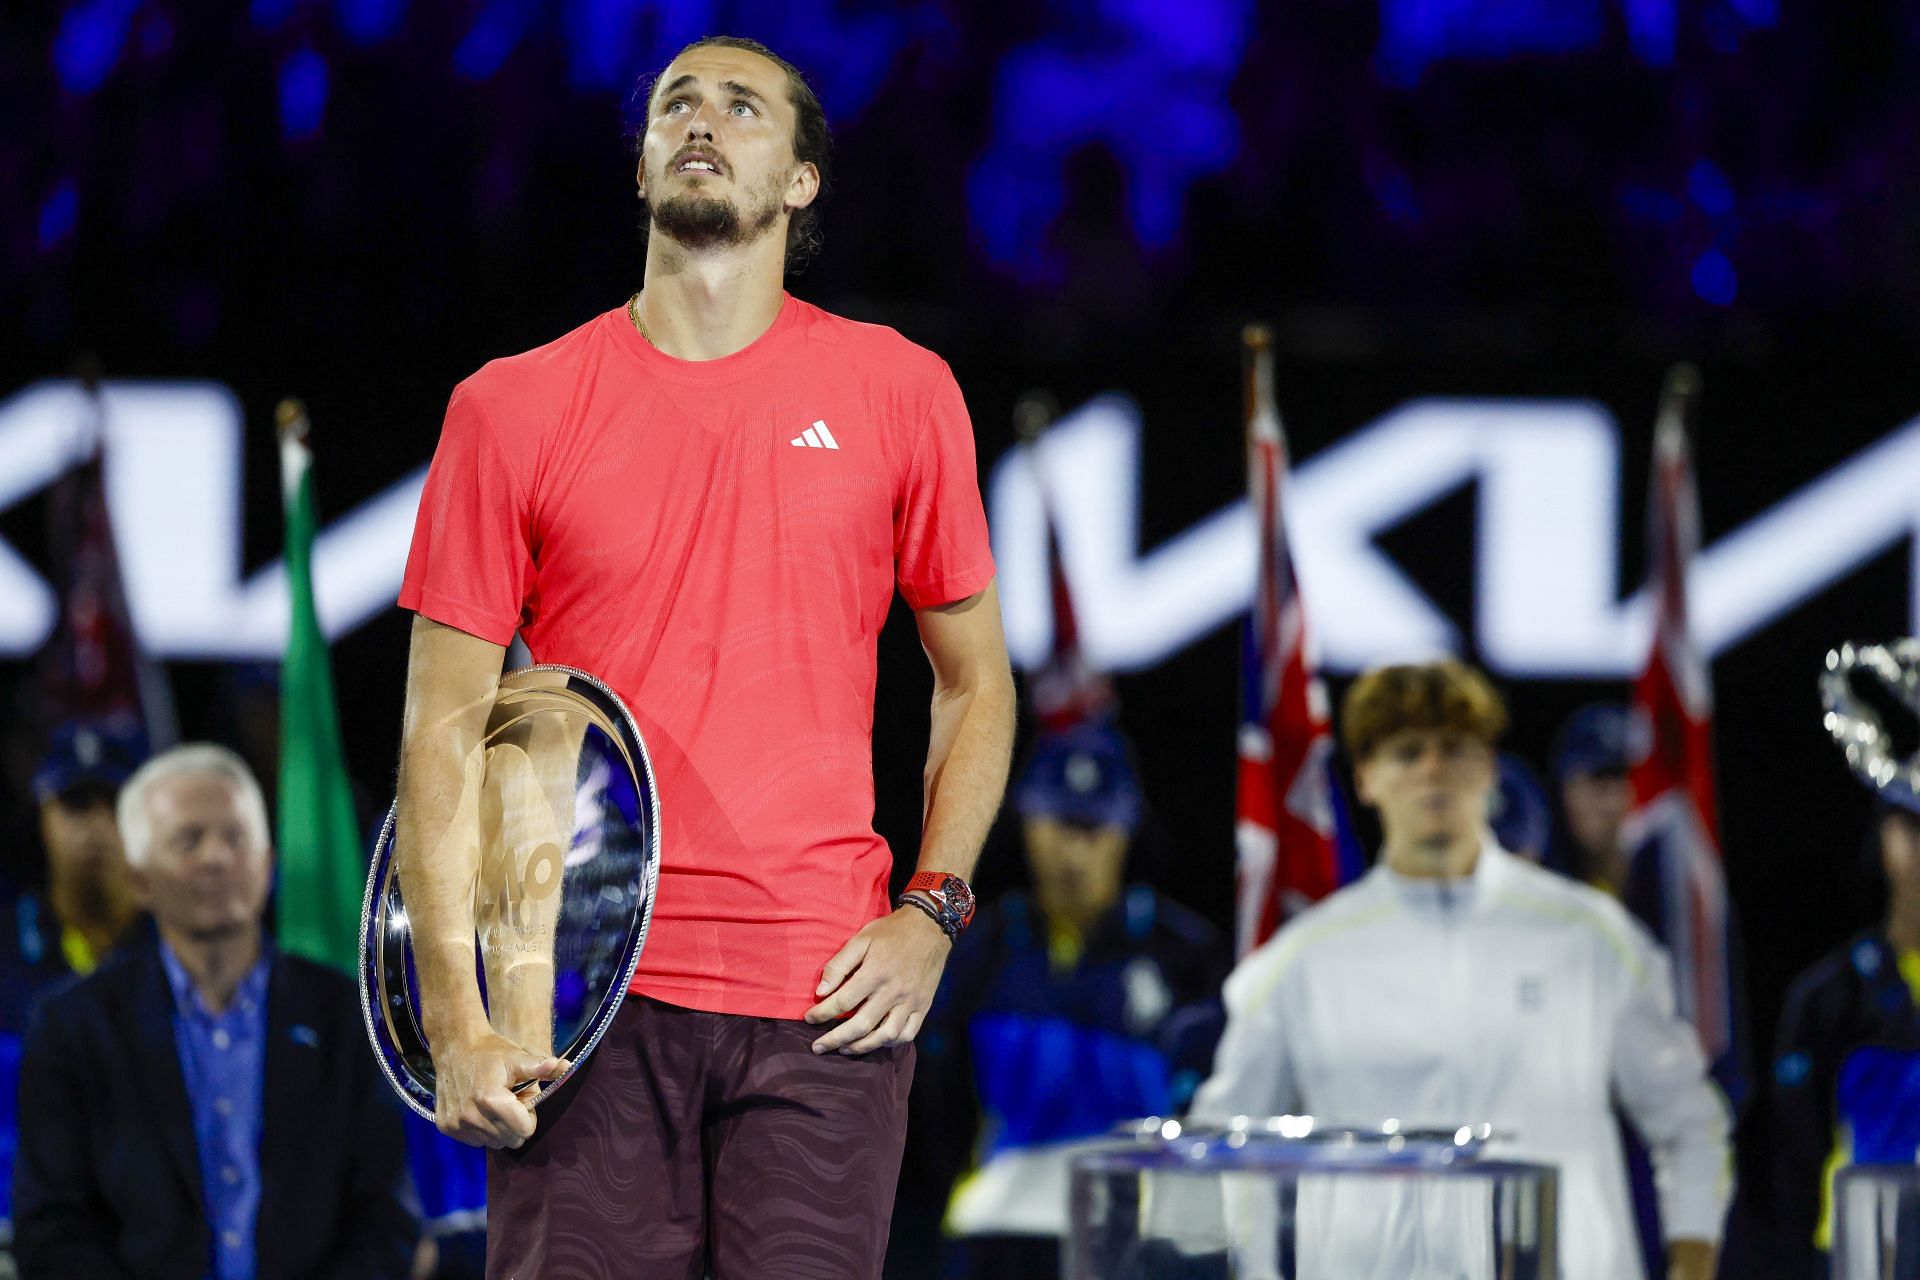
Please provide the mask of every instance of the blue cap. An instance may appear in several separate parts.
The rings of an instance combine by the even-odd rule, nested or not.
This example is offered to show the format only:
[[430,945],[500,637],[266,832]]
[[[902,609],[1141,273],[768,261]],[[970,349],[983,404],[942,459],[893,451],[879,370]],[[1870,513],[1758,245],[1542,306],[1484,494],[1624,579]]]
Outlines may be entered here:
[[1024,817],[1048,817],[1091,826],[1117,825],[1132,831],[1139,821],[1143,798],[1125,737],[1109,723],[1094,722],[1040,734],[1014,788],[1013,806]]
[[50,745],[32,780],[36,800],[43,804],[86,782],[115,789],[124,784],[149,753],[146,732],[136,723],[126,719],[69,720],[54,727]]
[[1607,771],[1624,772],[1629,766],[1630,715],[1626,706],[1615,703],[1597,703],[1581,707],[1564,722],[1557,737],[1554,754],[1554,773],[1556,780],[1563,780],[1571,774],[1588,774]]
[[1538,861],[1544,857],[1550,833],[1551,812],[1545,791],[1531,768],[1517,756],[1503,752],[1498,755],[1496,787],[1490,801],[1489,824],[1496,839],[1502,848]]

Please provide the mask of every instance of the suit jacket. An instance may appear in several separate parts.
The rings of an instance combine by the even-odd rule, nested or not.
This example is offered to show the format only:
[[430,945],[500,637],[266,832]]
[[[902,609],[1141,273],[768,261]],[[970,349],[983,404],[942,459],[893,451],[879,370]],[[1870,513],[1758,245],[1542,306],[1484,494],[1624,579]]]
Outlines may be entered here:
[[[19,1152],[14,1193],[16,1254],[24,1280],[199,1280],[211,1274],[213,1253],[191,1111],[178,1058],[173,999],[156,942],[120,953],[90,976],[49,994],[36,1011],[27,1035],[21,1071]],[[276,954],[268,978],[260,1166],[262,1187],[255,1243],[258,1280],[404,1280],[418,1234],[405,1183],[404,1139],[399,1110],[368,1048],[355,990],[343,975],[298,958]]]

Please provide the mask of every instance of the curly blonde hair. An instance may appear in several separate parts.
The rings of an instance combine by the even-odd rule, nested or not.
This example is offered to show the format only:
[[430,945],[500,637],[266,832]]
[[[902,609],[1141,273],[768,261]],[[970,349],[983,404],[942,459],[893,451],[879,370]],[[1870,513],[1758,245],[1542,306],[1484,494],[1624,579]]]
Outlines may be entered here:
[[1450,659],[1417,664],[1383,666],[1366,672],[1348,689],[1342,705],[1341,736],[1353,762],[1365,761],[1389,737],[1409,729],[1449,729],[1491,744],[1507,729],[1508,715],[1503,702],[1483,673],[1466,664]]

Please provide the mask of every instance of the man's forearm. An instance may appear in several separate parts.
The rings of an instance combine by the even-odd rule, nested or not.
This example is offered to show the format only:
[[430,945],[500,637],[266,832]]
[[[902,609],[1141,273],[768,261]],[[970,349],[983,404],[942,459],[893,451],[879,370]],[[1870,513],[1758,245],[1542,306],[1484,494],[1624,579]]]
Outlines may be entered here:
[[1007,779],[1014,727],[1015,695],[1010,672],[994,671],[981,676],[970,686],[947,691],[936,689],[931,712],[929,752],[925,774],[925,816],[917,869],[970,877],[1002,799]]
[[403,734],[396,830],[398,873],[407,907],[422,995],[422,1015],[428,1040],[486,1023],[475,975],[472,899],[479,863],[479,792],[484,773],[482,740],[492,697],[481,703],[417,717],[412,707]]

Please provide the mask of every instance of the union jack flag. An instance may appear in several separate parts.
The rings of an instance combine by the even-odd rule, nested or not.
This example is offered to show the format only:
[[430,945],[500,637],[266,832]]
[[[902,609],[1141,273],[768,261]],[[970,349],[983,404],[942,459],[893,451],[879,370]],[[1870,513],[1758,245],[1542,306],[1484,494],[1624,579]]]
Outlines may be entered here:
[[1243,956],[1266,940],[1288,917],[1357,876],[1360,866],[1331,769],[1333,750],[1327,695],[1319,677],[1285,529],[1283,491],[1288,465],[1286,444],[1273,393],[1271,338],[1266,329],[1253,325],[1246,332],[1246,422],[1250,495],[1256,521],[1258,544],[1254,599],[1242,635],[1243,714],[1238,738],[1236,932],[1237,953]]
[[59,610],[52,633],[37,657],[42,704],[49,722],[82,720],[136,725],[154,749],[171,746],[177,737],[172,699],[164,672],[139,646],[123,586],[106,491],[106,398],[91,371],[81,381],[77,461],[55,486],[50,509],[50,541],[54,551]]
[[1684,365],[1670,373],[1656,428],[1649,510],[1650,596],[1654,612],[1653,635],[1646,666],[1634,685],[1632,757],[1629,772],[1632,806],[1622,832],[1631,855],[1626,903],[1661,939],[1673,961],[1678,1009],[1696,1028],[1717,1076],[1737,1095],[1740,1059],[1731,916],[1720,843],[1712,752],[1712,692],[1708,666],[1689,631],[1688,572],[1700,542],[1698,505],[1686,428],[1687,412],[1697,389],[1697,374]]
[[1015,419],[1025,455],[1040,494],[1046,537],[1046,550],[1052,618],[1052,649],[1046,662],[1030,677],[1029,694],[1034,714],[1046,731],[1060,731],[1089,720],[1106,718],[1115,712],[1118,703],[1111,681],[1089,663],[1081,647],[1078,617],[1060,546],[1061,535],[1056,520],[1055,486],[1046,465],[1040,439],[1056,414],[1052,401],[1042,393],[1029,392],[1016,407]]

